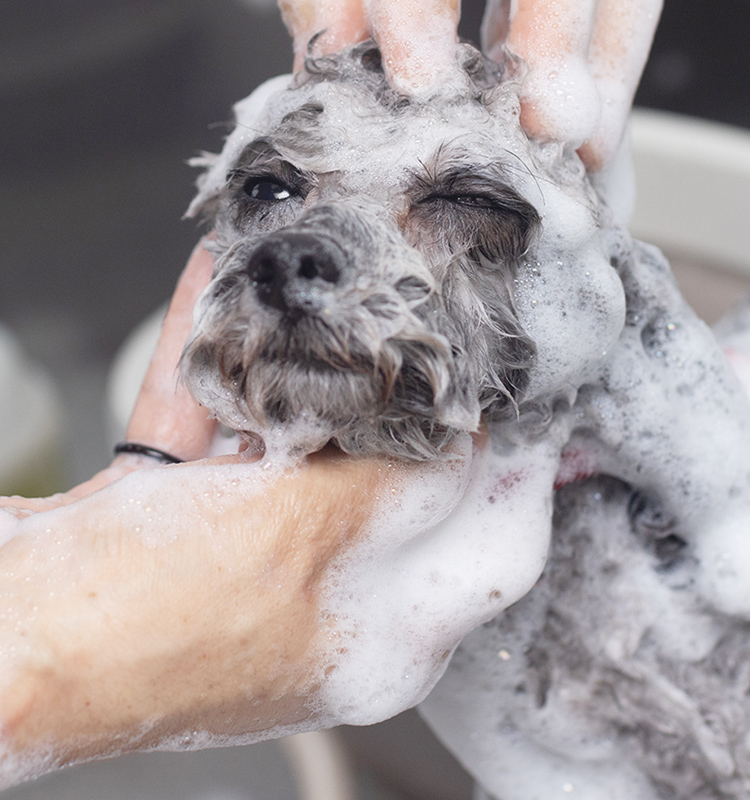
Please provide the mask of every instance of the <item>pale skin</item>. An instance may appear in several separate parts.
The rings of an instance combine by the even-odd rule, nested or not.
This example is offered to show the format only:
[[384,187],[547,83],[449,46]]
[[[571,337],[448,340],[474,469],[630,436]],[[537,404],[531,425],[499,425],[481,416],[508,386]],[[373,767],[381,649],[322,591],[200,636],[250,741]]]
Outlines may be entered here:
[[[592,172],[605,168],[615,156],[659,16],[662,0],[488,0],[482,32],[482,47],[487,56],[499,58],[504,47],[525,61],[529,69],[521,97],[523,126],[532,137],[576,145],[585,164]],[[428,91],[441,86],[454,64],[453,46],[457,40],[456,27],[460,13],[460,0],[339,0],[323,3],[318,0],[278,0],[282,14],[294,40],[295,71],[301,68],[306,52],[320,56],[373,36],[380,46],[390,83],[406,93]],[[418,57],[418,53],[430,53],[429,61]]]
[[[211,273],[211,257],[200,247],[194,254],[176,290],[160,342],[128,429],[128,440],[150,442],[193,463],[163,468],[140,456],[120,455],[108,469],[67,493],[44,499],[5,498],[0,505],[18,518],[12,537],[0,550],[0,591],[4,610],[0,618],[0,785],[76,760],[147,746],[195,728],[224,736],[263,730],[309,718],[304,696],[313,691],[323,630],[318,622],[318,599],[330,562],[357,539],[377,498],[398,483],[405,467],[376,461],[354,461],[329,452],[310,457],[303,467],[266,482],[262,493],[248,498],[241,471],[255,469],[241,454],[201,461],[214,429],[206,414],[176,382],[175,367],[190,324],[192,304]],[[133,497],[128,475],[146,468],[150,474],[137,488],[137,504],[154,509],[152,533],[164,543],[145,542],[131,512],[117,513]],[[207,472],[227,489],[218,510],[214,498],[205,499]],[[2,759],[15,754],[27,759],[25,770],[3,774]],[[50,762],[39,763],[51,746]]]
[[[214,425],[177,382],[175,368],[190,325],[194,301],[209,279],[212,266],[208,253],[198,247],[179,282],[158,348],[131,419],[126,438],[168,451],[189,463],[164,468],[141,456],[122,455],[91,480],[63,494],[44,499],[2,498],[0,536],[14,535],[0,550],[0,786],[67,763],[150,746],[195,729],[222,735],[242,734],[302,722],[315,725],[305,699],[315,691],[328,631],[320,627],[319,604],[333,561],[361,538],[376,504],[405,481],[413,467],[376,460],[350,460],[330,451],[314,455],[299,468],[264,483],[263,492],[249,495],[241,481],[233,487],[237,471],[254,469],[245,454],[205,460]],[[329,53],[374,34],[380,46],[391,83],[401,91],[421,91],[454,68],[453,53],[459,9],[457,0],[333,0],[325,3],[281,0],[282,12],[295,40],[295,66],[299,68],[312,36],[314,54]],[[534,67],[534,18],[554,5],[563,17],[579,6],[570,0],[525,0],[511,23],[503,1],[491,9],[485,25],[486,51],[505,42]],[[588,49],[592,82],[597,82],[595,43],[606,39],[608,21],[634,4],[621,0],[601,0],[593,13]],[[523,121],[530,134],[553,139],[562,137],[545,108],[526,97]],[[603,166],[613,150],[613,125],[604,139],[594,129],[580,151],[590,168]],[[628,32],[620,36],[622,60],[607,50],[610,70],[618,71],[629,52]],[[141,524],[146,506],[155,508],[149,534],[161,538],[158,546],[144,537]],[[207,482],[219,481],[226,476],[222,501],[204,497]],[[572,33],[565,46],[579,53],[584,42]],[[129,504],[137,487],[138,510]]]

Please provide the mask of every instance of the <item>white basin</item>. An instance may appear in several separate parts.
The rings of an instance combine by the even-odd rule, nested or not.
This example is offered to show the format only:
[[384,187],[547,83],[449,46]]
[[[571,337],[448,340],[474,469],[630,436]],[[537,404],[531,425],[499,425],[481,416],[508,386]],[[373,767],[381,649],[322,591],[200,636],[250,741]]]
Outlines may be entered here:
[[0,325],[0,494],[42,495],[60,489],[60,404],[58,395],[50,378],[25,355],[15,338],[8,330]]
[[669,113],[638,109],[632,115],[631,133],[636,173],[637,199],[631,230],[640,239],[659,245],[669,257],[675,274],[686,298],[700,316],[712,324],[750,288],[750,131]]

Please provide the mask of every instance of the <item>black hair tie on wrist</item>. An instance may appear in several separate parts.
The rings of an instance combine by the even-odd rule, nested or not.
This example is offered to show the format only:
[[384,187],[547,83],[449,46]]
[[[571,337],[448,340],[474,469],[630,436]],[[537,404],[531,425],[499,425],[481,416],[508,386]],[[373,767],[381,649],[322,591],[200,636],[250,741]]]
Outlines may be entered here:
[[154,459],[164,464],[175,464],[184,463],[183,460],[161,450],[141,444],[129,442],[120,442],[114,448],[114,452],[115,456],[123,453],[140,455]]

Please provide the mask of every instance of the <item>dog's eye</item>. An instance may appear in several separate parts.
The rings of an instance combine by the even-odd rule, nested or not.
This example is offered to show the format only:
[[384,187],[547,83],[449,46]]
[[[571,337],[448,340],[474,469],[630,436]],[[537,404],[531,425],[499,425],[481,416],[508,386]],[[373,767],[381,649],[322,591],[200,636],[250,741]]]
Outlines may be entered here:
[[[440,180],[417,180],[411,206],[409,227],[415,232],[422,228],[430,229],[432,236],[437,235],[453,250],[474,256],[479,254],[492,264],[505,264],[514,262],[527,251],[539,222],[539,216],[534,208],[512,188],[499,182],[486,180],[479,176],[469,180],[464,176],[454,177],[450,175]],[[413,240],[422,241],[421,234],[416,234]]]
[[288,199],[292,196],[293,191],[275,180],[270,178],[260,178],[256,177],[248,179],[244,185],[244,190],[248,196],[255,200],[269,203],[280,202]]
[[490,209],[496,209],[498,206],[497,202],[491,198],[484,195],[457,195],[446,198],[459,205],[467,206]]
[[437,194],[426,197],[421,203],[426,204],[437,202],[446,202],[454,205],[500,211],[504,209],[493,197],[482,194],[447,194]]

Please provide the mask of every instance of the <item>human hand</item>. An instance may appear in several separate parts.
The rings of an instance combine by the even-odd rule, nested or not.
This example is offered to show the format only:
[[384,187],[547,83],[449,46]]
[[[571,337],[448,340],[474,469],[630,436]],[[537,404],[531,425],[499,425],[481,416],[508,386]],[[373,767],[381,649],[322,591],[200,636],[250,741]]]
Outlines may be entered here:
[[[315,711],[306,705],[319,681],[327,631],[319,622],[319,602],[330,564],[360,534],[378,497],[398,480],[399,467],[380,462],[354,461],[324,452],[293,472],[274,472],[257,466],[244,454],[165,467],[143,456],[123,454],[92,480],[64,494],[42,499],[6,498],[0,504],[0,597],[0,787],[68,763],[153,746],[207,745],[210,741],[263,738],[294,724],[315,726]],[[211,257],[199,248],[181,278],[164,325],[163,334],[129,426],[128,437],[190,460],[205,456],[214,425],[176,381],[175,368],[191,322],[192,305],[212,272]]]
[[460,9],[460,0],[335,0],[323,2],[319,0],[278,0],[282,16],[294,42],[294,71],[301,69],[308,51],[317,56],[328,54],[372,37],[377,41],[381,51],[383,66],[391,86],[407,95],[439,85],[456,69],[455,47]]
[[[505,48],[525,61],[529,70],[521,94],[521,124],[533,138],[575,144],[588,170],[597,171],[608,165],[616,154],[659,16],[662,0],[519,0],[511,18],[511,0],[488,0],[482,30],[482,49],[490,57],[501,59]],[[329,53],[373,36],[379,44],[388,80],[395,89],[409,93],[442,85],[455,63],[456,28],[459,16],[458,0],[341,0],[324,4],[314,0],[279,0],[282,14],[294,40],[295,70],[300,69],[310,42],[317,33],[312,49],[314,56]]]
[[634,94],[647,58],[663,0],[518,0],[517,9],[511,19],[509,0],[488,0],[482,28],[482,48],[489,57],[500,57],[504,47],[525,61],[529,69],[521,94],[521,124],[530,135],[543,139],[578,144],[579,154],[589,170],[599,170],[611,162],[620,143]]

